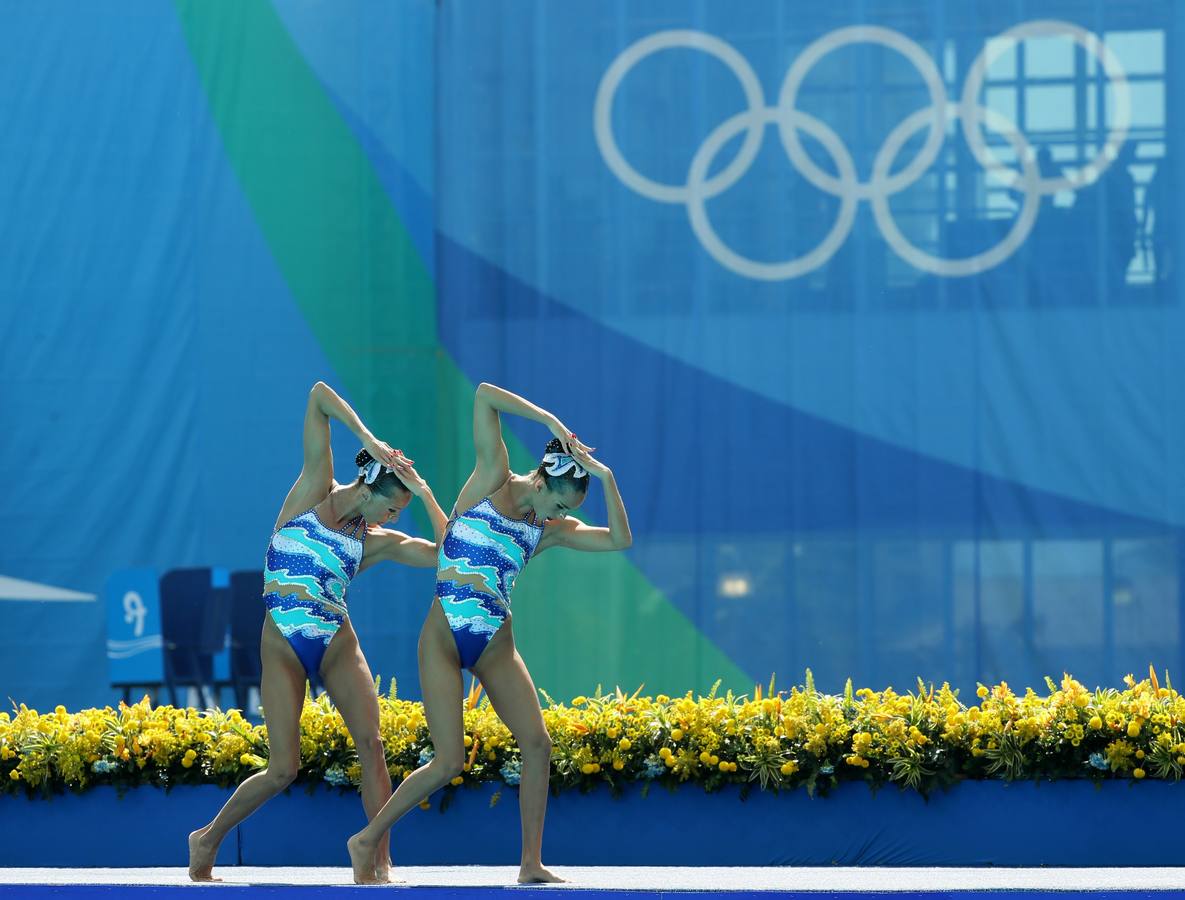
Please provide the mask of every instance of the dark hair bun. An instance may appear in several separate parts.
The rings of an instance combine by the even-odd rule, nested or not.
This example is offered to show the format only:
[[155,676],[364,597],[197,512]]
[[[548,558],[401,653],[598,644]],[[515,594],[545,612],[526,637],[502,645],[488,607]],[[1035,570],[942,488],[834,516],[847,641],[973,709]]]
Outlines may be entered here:
[[360,468],[370,463],[373,459],[370,453],[364,448],[359,451],[355,458],[355,464]]
[[563,444],[559,439],[553,437],[547,444],[544,452],[545,454],[552,453],[561,453],[565,452]]

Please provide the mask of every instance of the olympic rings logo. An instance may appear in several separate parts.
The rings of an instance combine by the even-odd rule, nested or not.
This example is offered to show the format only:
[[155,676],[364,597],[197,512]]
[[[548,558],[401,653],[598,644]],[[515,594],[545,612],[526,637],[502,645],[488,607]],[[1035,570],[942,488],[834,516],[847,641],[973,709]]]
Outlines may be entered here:
[[[721,38],[695,30],[668,30],[645,37],[622,51],[603,74],[594,103],[594,132],[599,149],[610,170],[630,189],[654,201],[685,205],[693,232],[707,252],[722,266],[751,279],[775,281],[797,278],[824,265],[850,235],[859,201],[868,200],[881,234],[896,253],[918,269],[948,277],[969,276],[998,266],[1021,246],[1035,224],[1042,196],[1092,185],[1112,163],[1127,136],[1131,118],[1131,99],[1126,75],[1114,53],[1091,32],[1067,21],[1035,20],[1020,24],[989,40],[971,65],[959,102],[949,101],[938,66],[920,45],[899,32],[880,26],[859,25],[834,30],[810,44],[790,67],[782,83],[777,106],[767,107],[757,75],[737,50]],[[1067,36],[1099,61],[1113,88],[1112,120],[1104,146],[1091,162],[1069,176],[1046,177],[1039,172],[1029,143],[1016,124],[978,102],[989,66],[1025,38]],[[677,47],[701,51],[725,63],[742,86],[748,108],[718,125],[695,151],[684,184],[664,184],[642,175],[623,157],[612,131],[612,110],[616,92],[631,69],[652,54]],[[970,257],[954,259],[931,255],[909,242],[892,217],[889,198],[914,184],[939,156],[948,119],[958,119],[963,136],[978,163],[1002,183],[1023,193],[1023,204],[1009,231],[997,245]],[[821,58],[842,47],[862,43],[876,44],[904,55],[923,78],[931,104],[907,117],[891,131],[875,155],[870,178],[861,181],[851,154],[839,136],[822,121],[795,107],[798,94],[807,74]],[[805,255],[779,262],[760,262],[741,255],[721,241],[708,216],[705,202],[731,188],[750,169],[769,125],[775,125],[789,161],[810,184],[840,200],[836,220],[822,240]],[[1019,169],[1006,165],[994,155],[983,135],[984,126],[1001,135],[1016,153]],[[800,131],[813,137],[832,159],[837,175],[820,168],[803,149]],[[928,129],[922,148],[910,163],[896,173],[891,170],[903,145],[922,129]],[[721,148],[742,132],[745,136],[736,157],[716,175],[707,176]]]

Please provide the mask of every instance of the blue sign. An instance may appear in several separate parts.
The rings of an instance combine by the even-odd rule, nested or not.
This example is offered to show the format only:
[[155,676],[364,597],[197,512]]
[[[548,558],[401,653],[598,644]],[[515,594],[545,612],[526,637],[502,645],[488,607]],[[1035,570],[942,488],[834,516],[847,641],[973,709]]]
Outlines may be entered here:
[[163,682],[162,638],[157,570],[150,568],[118,570],[109,577],[104,592],[107,614],[107,651],[109,682],[113,684],[147,684]]

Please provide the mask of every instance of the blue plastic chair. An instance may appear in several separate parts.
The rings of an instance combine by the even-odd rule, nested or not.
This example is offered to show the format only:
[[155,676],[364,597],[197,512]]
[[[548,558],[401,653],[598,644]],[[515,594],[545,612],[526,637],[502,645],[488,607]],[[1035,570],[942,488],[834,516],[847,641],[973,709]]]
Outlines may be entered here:
[[160,591],[164,675],[171,703],[178,707],[177,687],[182,686],[196,687],[205,707],[215,706],[210,689],[214,683],[213,656],[225,647],[230,611],[230,592],[228,588],[213,588],[211,582],[211,569],[207,567],[170,570],[160,580]]
[[265,608],[262,598],[263,584],[263,573],[258,570],[232,572],[230,579],[231,602],[230,607],[230,677],[234,692],[236,707],[246,711],[250,687],[259,687],[262,672],[259,648]]

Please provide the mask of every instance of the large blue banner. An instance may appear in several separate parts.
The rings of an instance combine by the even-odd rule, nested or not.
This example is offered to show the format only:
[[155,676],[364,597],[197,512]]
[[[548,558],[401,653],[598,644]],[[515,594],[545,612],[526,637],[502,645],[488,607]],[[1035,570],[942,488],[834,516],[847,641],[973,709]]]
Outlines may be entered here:
[[[115,571],[199,566],[257,569],[283,497],[300,470],[300,415],[315,380],[332,383],[381,436],[411,451],[447,510],[473,463],[468,411],[475,384],[495,381],[560,414],[613,468],[630,512],[634,544],[625,554],[545,554],[516,588],[516,633],[539,686],[562,696],[614,685],[657,692],[797,680],[809,665],[822,689],[946,679],[966,691],[981,679],[1030,685],[1068,669],[1088,684],[1115,684],[1128,671],[1185,668],[1184,444],[1181,190],[1185,7],[1169,0],[1036,0],[1010,4],[843,0],[823,4],[525,3],[136,3],[113,10],[79,4],[53,17],[25,4],[0,4],[0,110],[0,419],[11,424],[0,457],[14,484],[0,516],[0,600],[9,636],[0,652],[0,695],[49,707],[111,700],[105,648],[144,649],[123,592],[107,633],[102,588]],[[350,588],[350,612],[373,670],[415,695],[415,638],[432,595],[432,572],[378,566]],[[505,428],[517,472],[537,461],[546,433],[514,419]],[[335,430],[339,480],[350,479],[355,441]],[[581,514],[603,522],[603,502],[595,489]]]

